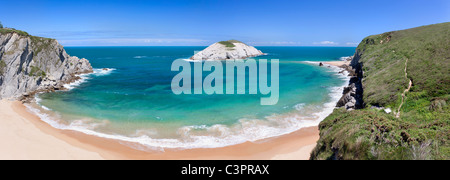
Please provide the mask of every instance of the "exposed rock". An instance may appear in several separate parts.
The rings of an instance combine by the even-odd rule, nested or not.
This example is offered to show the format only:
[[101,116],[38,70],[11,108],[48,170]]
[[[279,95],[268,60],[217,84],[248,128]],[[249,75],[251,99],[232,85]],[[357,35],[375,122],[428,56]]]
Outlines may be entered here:
[[352,58],[350,66],[346,65],[341,66],[344,70],[348,71],[351,78],[348,86],[344,88],[343,95],[336,105],[336,107],[343,107],[347,110],[360,109],[364,107],[363,96],[362,78],[363,78],[362,70],[361,65],[359,62],[359,59],[358,52],[356,52],[354,57],[353,55]]
[[389,108],[385,108],[387,109],[384,109],[385,113],[389,114],[393,111]]
[[390,114],[392,111],[392,109],[390,108],[381,107],[375,106],[371,106],[370,109],[372,109],[383,110],[385,113]]
[[254,57],[262,55],[265,55],[261,51],[252,46],[249,46],[239,41],[233,40],[229,40],[231,41],[223,41],[216,43],[197,53],[189,59],[194,60],[226,60],[241,59],[245,59],[250,57]]
[[342,71],[338,73],[344,73],[342,72],[346,71],[348,72],[348,76],[353,76],[351,77],[356,76],[358,75],[355,73],[355,69],[353,69],[353,67],[346,64],[339,66],[341,68],[345,70]]
[[339,107],[345,107],[345,109],[355,109],[356,103],[356,98],[354,97],[356,93],[356,88],[354,83],[353,83],[348,86],[344,88],[343,96],[341,98],[338,102],[336,106]]
[[323,66],[323,63],[321,62],[320,61],[319,66]]
[[352,60],[354,56],[350,56],[348,57],[344,57],[340,58],[340,60],[345,61],[351,61]]
[[52,91],[62,89],[64,84],[75,81],[77,77],[76,75],[94,72],[88,60],[70,56],[66,52],[63,47],[54,39],[43,38],[26,35],[22,35],[12,32],[10,33],[4,33],[0,34],[0,99],[6,98],[19,99],[31,96],[35,93],[40,92]]
[[446,99],[435,98],[433,99],[432,99],[430,107],[429,105],[429,110],[432,111],[442,111],[445,106],[447,106]]

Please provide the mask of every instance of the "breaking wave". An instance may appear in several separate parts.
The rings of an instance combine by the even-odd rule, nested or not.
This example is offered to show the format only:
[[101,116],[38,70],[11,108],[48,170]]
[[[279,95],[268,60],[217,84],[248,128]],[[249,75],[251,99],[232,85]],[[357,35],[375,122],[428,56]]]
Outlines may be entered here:
[[93,73],[84,74],[80,75],[75,75],[80,78],[79,79],[71,83],[63,85],[63,87],[67,89],[67,90],[71,90],[77,87],[86,82],[94,76],[105,76],[110,74],[117,69],[111,68],[95,68],[94,70],[93,68]]

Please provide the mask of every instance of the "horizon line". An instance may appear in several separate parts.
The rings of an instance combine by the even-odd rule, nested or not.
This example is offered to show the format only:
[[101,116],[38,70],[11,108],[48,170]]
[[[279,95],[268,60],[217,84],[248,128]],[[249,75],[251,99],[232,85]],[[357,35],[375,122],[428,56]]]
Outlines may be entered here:
[[[69,45],[67,46],[63,45],[63,47],[208,47],[208,45],[105,45],[91,45],[81,46],[77,45],[73,46]],[[316,46],[310,45],[312,46],[306,45],[293,46],[271,45],[273,46],[267,45],[263,45],[265,46],[253,46],[256,47],[351,47],[355,48],[358,46]]]

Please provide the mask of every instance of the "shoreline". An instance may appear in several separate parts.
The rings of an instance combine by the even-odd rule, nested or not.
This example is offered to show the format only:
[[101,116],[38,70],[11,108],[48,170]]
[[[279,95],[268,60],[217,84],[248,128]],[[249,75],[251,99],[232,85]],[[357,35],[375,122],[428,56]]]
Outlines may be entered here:
[[[44,122],[37,116],[28,111],[22,103],[18,101],[12,101],[2,100],[0,103],[0,127],[5,128],[5,130],[0,131],[0,145],[7,148],[0,150],[0,159],[86,159],[127,160],[131,159],[162,160],[307,160],[319,137],[318,127],[316,126],[301,129],[292,133],[285,135],[266,139],[254,142],[246,142],[241,144],[219,148],[210,148],[188,149],[181,150],[173,149],[167,149],[163,152],[156,151],[152,152],[136,150],[130,147],[131,143],[98,137],[71,130],[62,130],[54,128]],[[13,140],[9,135],[14,134]],[[36,141],[29,145],[30,141]]]
[[[133,143],[99,137],[72,130],[63,130],[55,128],[43,121],[36,115],[28,111],[27,107],[19,101],[14,101],[0,100],[0,126],[8,130],[0,131],[0,146],[11,148],[0,150],[0,159],[101,159],[122,160],[135,159],[158,160],[308,160],[312,151],[320,137],[319,134],[318,126],[302,128],[291,133],[252,142],[247,142],[230,146],[215,148],[177,149],[167,149],[163,152],[157,151],[141,151],[131,147],[139,147],[140,145]],[[329,61],[323,63],[325,64],[342,68],[341,66],[350,64],[350,61]],[[32,138],[38,140],[32,144],[22,147]],[[9,134],[15,134],[14,140],[9,139]]]
[[324,61],[323,64],[334,66],[342,68],[342,66],[346,65],[348,66],[350,65],[350,61]]

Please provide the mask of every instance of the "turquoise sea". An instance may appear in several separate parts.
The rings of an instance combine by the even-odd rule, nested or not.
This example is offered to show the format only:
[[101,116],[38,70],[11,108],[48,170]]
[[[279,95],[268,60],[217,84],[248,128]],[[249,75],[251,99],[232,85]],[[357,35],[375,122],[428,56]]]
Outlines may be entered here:
[[318,66],[317,62],[338,60],[342,57],[354,55],[354,47],[256,47],[267,54],[254,59],[279,59],[280,98],[277,105],[269,106],[260,105],[261,95],[174,95],[171,90],[171,80],[177,73],[170,70],[173,61],[177,59],[187,59],[196,51],[202,50],[206,47],[65,47],[66,51],[72,56],[89,59],[96,72],[82,76],[81,80],[66,86],[71,90],[37,95],[36,99],[38,105],[30,106],[31,110],[39,114],[42,119],[57,128],[75,130],[94,135],[138,143],[144,147],[153,149],[168,148],[214,148],[277,136],[292,132],[301,128],[316,125],[331,112],[342,92],[342,87],[348,83],[348,78],[337,73],[340,69]]

